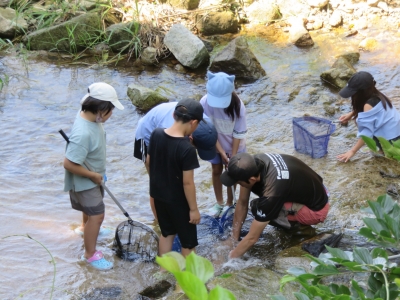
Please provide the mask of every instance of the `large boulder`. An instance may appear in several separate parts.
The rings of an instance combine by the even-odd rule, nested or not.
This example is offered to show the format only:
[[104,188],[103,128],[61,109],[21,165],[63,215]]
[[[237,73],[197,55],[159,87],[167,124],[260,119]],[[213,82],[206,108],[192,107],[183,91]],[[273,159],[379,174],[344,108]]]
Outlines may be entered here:
[[320,75],[321,79],[339,88],[342,88],[346,86],[347,82],[356,71],[355,69],[352,65],[345,57],[341,56],[336,60],[331,69],[325,71]]
[[197,23],[197,27],[203,35],[209,35],[231,33],[238,33],[238,23],[237,19],[234,14],[230,11],[225,11],[223,12],[212,12],[205,14],[207,15],[200,14],[196,16]]
[[0,38],[13,38],[20,33],[27,30],[28,26],[27,23],[21,15],[17,15],[14,9],[8,7],[6,8],[0,8]]
[[184,25],[180,24],[174,24],[164,38],[164,43],[180,63],[185,66],[194,69],[205,63],[209,61],[209,54],[203,42],[196,36],[189,31]]
[[246,14],[249,19],[252,20],[252,23],[257,23],[267,25],[276,20],[281,18],[281,14],[279,8],[276,4],[269,0],[261,0],[263,1],[258,1],[253,3],[245,9]]
[[132,43],[133,38],[137,35],[140,27],[139,23],[132,22],[128,23],[124,23],[114,24],[108,27],[105,32],[108,38],[108,43],[111,49],[114,53],[123,52],[121,53],[127,52],[130,48],[130,46],[134,46]]
[[133,105],[137,107],[140,110],[146,112],[155,106],[159,104],[164,102],[168,102],[168,99],[157,92],[153,90],[138,84],[133,83],[128,86],[127,94],[131,101]]
[[23,41],[30,50],[52,50],[72,52],[79,51],[90,46],[88,43],[91,38],[98,36],[102,29],[101,18],[100,14],[96,13],[87,13],[74,18],[61,24],[39,30],[31,33],[24,38]]
[[209,70],[213,72],[224,72],[237,77],[235,78],[240,78],[251,81],[254,81],[266,75],[265,71],[262,67],[257,59],[249,48],[245,37],[241,36],[231,41],[228,45],[217,54],[210,65]]
[[307,18],[310,14],[310,7],[305,1],[301,0],[290,0],[292,1],[284,0],[276,0],[275,3],[279,8],[279,10],[282,16],[282,18],[288,18],[294,16],[300,17],[303,18]]

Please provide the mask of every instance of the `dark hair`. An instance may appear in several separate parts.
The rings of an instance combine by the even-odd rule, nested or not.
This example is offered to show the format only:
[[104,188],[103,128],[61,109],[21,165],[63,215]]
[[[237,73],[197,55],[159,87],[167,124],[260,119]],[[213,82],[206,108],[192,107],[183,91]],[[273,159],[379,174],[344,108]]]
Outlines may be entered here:
[[190,122],[191,120],[195,120],[188,114],[187,108],[183,106],[180,106],[176,108],[175,109],[173,116],[175,120],[176,121],[181,122],[184,124]]
[[231,120],[234,121],[235,115],[235,113],[238,118],[240,114],[241,102],[239,98],[235,92],[232,92],[232,95],[230,104],[226,109],[225,107],[224,111],[229,117],[230,115]]
[[90,96],[88,96],[84,101],[82,104],[82,111],[88,111],[94,114],[98,114],[100,112],[105,113],[106,116],[115,106],[109,101],[107,101],[99,100]]
[[246,180],[244,181],[249,184],[250,184],[249,178],[250,179],[251,177],[255,177],[257,178],[261,173],[261,172],[265,166],[265,163],[261,160],[259,160],[255,158],[256,165],[257,167],[257,171]]
[[359,113],[364,111],[364,106],[369,99],[374,98],[379,98],[385,110],[386,110],[387,106],[387,105],[391,108],[392,108],[392,104],[389,98],[378,90],[375,86],[375,82],[374,80],[374,85],[369,88],[365,89],[359,90],[351,97],[351,103],[353,110],[353,119],[357,119]]

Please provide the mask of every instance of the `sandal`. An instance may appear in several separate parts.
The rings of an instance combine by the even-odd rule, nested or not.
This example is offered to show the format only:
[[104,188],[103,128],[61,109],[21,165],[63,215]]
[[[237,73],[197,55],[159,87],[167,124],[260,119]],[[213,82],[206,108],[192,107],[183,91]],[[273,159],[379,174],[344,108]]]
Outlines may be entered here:
[[105,259],[102,252],[100,251],[96,251],[92,257],[88,259],[85,258],[83,254],[80,260],[85,261],[93,267],[99,270],[108,270],[113,268],[113,263]]

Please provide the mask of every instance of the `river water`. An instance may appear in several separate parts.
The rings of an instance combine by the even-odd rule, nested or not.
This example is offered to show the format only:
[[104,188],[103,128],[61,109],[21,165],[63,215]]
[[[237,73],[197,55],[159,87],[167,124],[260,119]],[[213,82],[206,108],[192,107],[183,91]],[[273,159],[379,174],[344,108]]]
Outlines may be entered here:
[[[159,91],[173,101],[189,96],[198,99],[205,93],[205,72],[177,71],[171,63],[162,64],[159,68],[120,68],[65,64],[60,61],[50,61],[28,58],[22,53],[3,53],[0,57],[0,76],[9,75],[9,82],[0,93],[0,116],[2,131],[0,138],[0,176],[1,180],[0,221],[0,299],[49,299],[54,285],[53,299],[80,299],[90,294],[95,288],[118,287],[122,299],[131,299],[139,291],[156,281],[152,276],[159,268],[154,264],[123,262],[112,254],[112,234],[99,238],[99,249],[114,261],[115,268],[107,273],[99,273],[79,261],[83,248],[83,239],[72,231],[80,224],[80,213],[71,209],[68,194],[63,192],[63,158],[65,143],[57,131],[61,128],[68,134],[78,110],[81,97],[86,93],[87,86],[96,81],[104,81],[115,87],[125,108],[122,112],[116,110],[105,126],[107,133],[107,185],[132,217],[151,226],[155,225],[148,202],[148,178],[143,164],[132,157],[135,129],[140,116],[126,95],[128,84],[135,82]],[[346,39],[338,32],[313,35],[316,45],[308,49],[300,49],[267,35],[248,38],[249,45],[267,73],[267,77],[253,84],[238,84],[237,93],[247,103],[248,129],[247,145],[249,153],[272,152],[291,154],[303,160],[321,175],[330,191],[332,208],[326,222],[318,226],[318,230],[345,229],[356,230],[362,225],[360,208],[366,206],[366,201],[385,193],[388,184],[398,182],[393,179],[380,177],[379,171],[400,175],[399,164],[384,158],[374,158],[365,147],[347,164],[337,162],[336,156],[347,151],[356,141],[356,126],[352,123],[347,127],[339,126],[330,138],[328,155],[318,160],[296,152],[293,145],[292,118],[307,114],[335,120],[342,114],[350,111],[349,101],[340,98],[335,89],[321,82],[319,74],[330,67],[338,54],[356,50],[362,35]],[[355,69],[370,71],[375,77],[378,88],[391,98],[395,107],[400,110],[399,81],[400,69],[398,36],[389,32],[369,30],[368,34],[377,38],[381,45],[376,51],[362,53]],[[250,265],[271,265],[275,256],[281,249],[273,229],[268,229],[264,239],[241,263],[225,264],[221,257],[225,258],[229,249],[218,243],[199,246],[198,253],[212,260],[215,264],[216,271],[246,268]],[[194,172],[200,211],[205,212],[214,202],[210,163],[200,161],[201,167]],[[105,195],[106,213],[104,225],[113,231],[119,223],[126,219],[110,198]],[[335,115],[325,115],[324,104],[336,109]],[[56,262],[55,282],[53,286],[54,269],[49,252]]]

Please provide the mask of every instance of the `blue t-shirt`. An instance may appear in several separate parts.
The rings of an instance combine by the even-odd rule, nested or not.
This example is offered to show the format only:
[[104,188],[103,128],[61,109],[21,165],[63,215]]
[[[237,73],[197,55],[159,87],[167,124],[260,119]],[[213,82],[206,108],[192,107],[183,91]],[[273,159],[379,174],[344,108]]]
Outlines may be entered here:
[[[103,127],[103,124],[89,121],[81,117],[79,112],[76,118],[69,137],[70,142],[67,145],[65,157],[72,162],[83,166],[83,162],[87,163],[91,170],[104,176],[106,168],[106,134]],[[65,169],[64,190],[65,191],[73,190],[77,192],[87,190],[96,187],[96,184],[88,178],[76,175]]]

